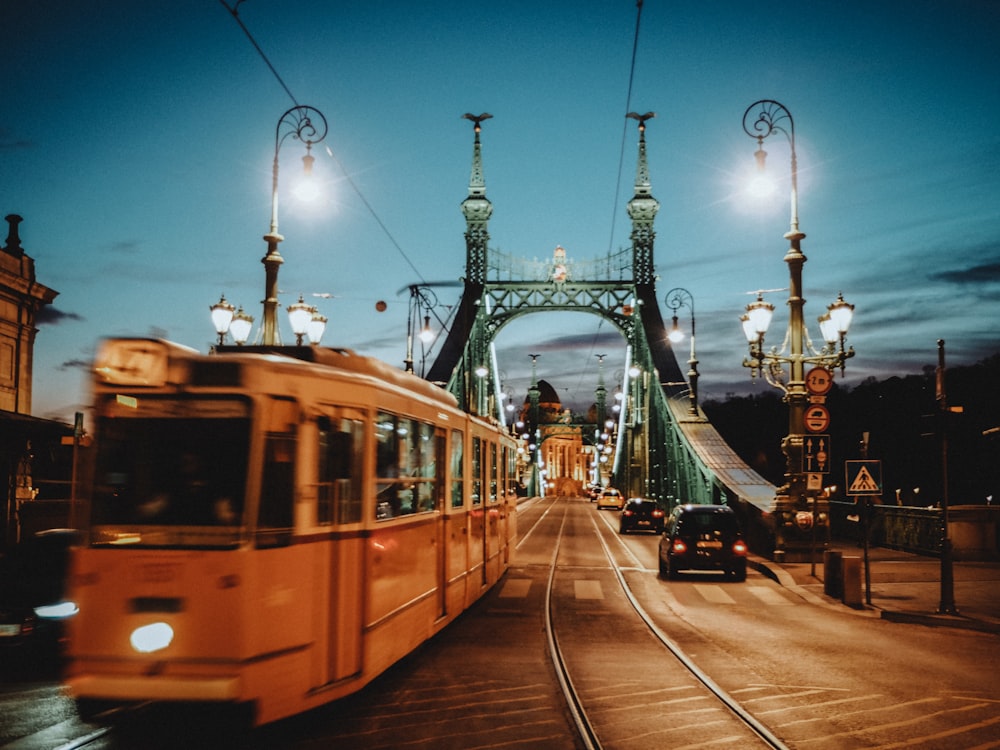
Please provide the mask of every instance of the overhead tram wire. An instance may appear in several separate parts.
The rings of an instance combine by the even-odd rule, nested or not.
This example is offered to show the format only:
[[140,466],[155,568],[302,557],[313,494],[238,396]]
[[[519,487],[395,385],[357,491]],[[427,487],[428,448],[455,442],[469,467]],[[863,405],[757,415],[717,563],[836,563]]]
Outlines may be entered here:
[[[612,252],[613,248],[621,180],[624,161],[624,154],[628,130],[627,121],[623,126],[618,171],[614,195],[610,237],[609,236],[608,254]],[[637,0],[637,12],[629,78],[624,112],[631,112],[631,100],[638,46],[643,0]]]
[[[348,183],[363,203],[384,234],[424,285],[427,281],[396,240],[352,178],[341,161],[327,144],[325,148],[328,154],[337,164]],[[245,0],[238,0],[230,7],[225,0],[219,1],[238,24],[295,106],[300,106],[298,101],[246,26],[238,15],[238,7]]]
[[[628,131],[627,121],[623,126],[618,170],[613,202],[613,206],[608,251],[609,255],[613,248],[619,195],[624,161],[624,155]],[[631,99],[637,55],[643,0],[637,0],[637,14],[626,99],[625,113],[631,111]],[[596,342],[600,334],[603,321],[601,317],[598,328],[595,332],[591,342],[591,355],[596,349]],[[582,385],[585,373],[581,373],[577,391]],[[589,366],[590,356],[587,360]]]

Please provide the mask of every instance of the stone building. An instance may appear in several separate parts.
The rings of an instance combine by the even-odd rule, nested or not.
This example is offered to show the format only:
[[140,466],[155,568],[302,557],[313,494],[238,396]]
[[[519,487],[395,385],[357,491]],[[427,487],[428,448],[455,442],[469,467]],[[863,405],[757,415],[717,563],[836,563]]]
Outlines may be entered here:
[[[42,504],[35,500],[63,500],[69,496],[66,472],[66,451],[62,439],[73,434],[73,426],[31,416],[34,348],[38,312],[59,294],[36,280],[33,259],[24,253],[19,235],[20,215],[6,215],[9,228],[5,244],[0,249],[0,475],[6,480],[0,502],[0,550],[16,541],[40,524],[44,527],[56,524],[66,515],[64,503]],[[56,511],[51,521],[39,518],[36,511]]]

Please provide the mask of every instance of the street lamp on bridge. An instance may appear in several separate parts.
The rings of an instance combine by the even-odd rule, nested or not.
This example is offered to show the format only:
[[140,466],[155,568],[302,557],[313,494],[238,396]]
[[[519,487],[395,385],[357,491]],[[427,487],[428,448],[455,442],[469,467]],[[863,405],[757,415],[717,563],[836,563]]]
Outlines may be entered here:
[[697,417],[698,409],[697,383],[699,375],[697,369],[698,362],[695,349],[695,320],[694,299],[690,292],[683,288],[674,288],[667,293],[665,303],[672,311],[672,327],[667,336],[672,343],[680,343],[684,338],[684,332],[679,328],[677,311],[682,307],[689,307],[691,314],[691,339],[688,377],[689,381],[689,414]]
[[[280,148],[286,139],[291,137],[306,144],[306,155],[302,158],[305,181],[294,190],[302,199],[307,200],[315,196],[315,187],[312,181],[312,166],[315,160],[311,153],[312,145],[323,141],[328,131],[326,117],[313,107],[298,105],[286,111],[278,121],[275,134],[275,146],[272,171],[271,212],[269,231],[263,238],[267,243],[267,252],[261,262],[265,265],[265,298],[263,302],[263,319],[256,341],[266,346],[281,345],[277,322],[278,292],[278,271],[283,260],[277,246],[284,238],[278,231],[278,180]],[[236,312],[223,295],[219,302],[210,307],[212,321],[219,339],[218,345],[223,346],[227,332],[238,346],[247,342],[254,319],[240,307]],[[297,346],[301,346],[307,336],[311,344],[318,344],[324,332],[327,320],[314,306],[306,305],[301,295],[298,301],[287,308]]]
[[267,243],[267,253],[261,261],[264,265],[266,277],[262,327],[260,333],[261,343],[266,346],[281,344],[277,324],[278,290],[277,281],[279,267],[284,262],[277,245],[285,238],[278,232],[278,178],[280,149],[286,139],[290,137],[306,144],[306,154],[303,158],[304,175],[311,178],[313,163],[316,159],[311,154],[312,145],[323,141],[327,133],[327,122],[321,111],[309,106],[299,105],[289,109],[281,116],[276,127],[272,177],[271,212],[269,232],[263,238]]
[[809,400],[805,368],[807,364],[825,368],[840,368],[843,373],[845,360],[855,355],[852,347],[845,350],[844,344],[854,307],[839,297],[819,320],[825,343],[820,352],[814,349],[804,321],[803,309],[802,268],[806,260],[801,250],[801,241],[806,237],[799,227],[797,191],[797,165],[794,122],[789,110],[775,100],[759,100],[746,109],[743,118],[744,132],[757,140],[758,148],[755,155],[758,171],[764,171],[766,156],[762,142],[777,131],[789,140],[791,160],[791,208],[790,229],[784,236],[791,244],[784,258],[789,270],[788,302],[789,323],[781,349],[764,350],[764,338],[775,307],[763,300],[763,292],[758,292],[756,300],[748,306],[741,320],[749,348],[749,355],[742,364],[751,369],[752,378],[761,372],[769,384],[781,389],[789,406],[789,431],[781,445],[786,458],[786,484],[778,489],[777,514],[781,525],[792,524],[797,512],[805,510],[802,499],[806,494],[806,473],[803,467],[803,449],[806,429],[805,414]]

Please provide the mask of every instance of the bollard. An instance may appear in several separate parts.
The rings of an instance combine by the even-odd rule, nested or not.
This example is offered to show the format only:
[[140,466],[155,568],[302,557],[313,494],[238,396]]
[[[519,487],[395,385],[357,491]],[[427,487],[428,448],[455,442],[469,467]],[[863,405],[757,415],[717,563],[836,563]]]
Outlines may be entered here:
[[828,550],[824,550],[824,594],[836,598],[840,598],[843,590],[842,581],[842,552],[837,550]]
[[843,583],[842,599],[844,604],[853,607],[860,608],[862,604],[862,572],[861,559],[858,557],[842,557]]

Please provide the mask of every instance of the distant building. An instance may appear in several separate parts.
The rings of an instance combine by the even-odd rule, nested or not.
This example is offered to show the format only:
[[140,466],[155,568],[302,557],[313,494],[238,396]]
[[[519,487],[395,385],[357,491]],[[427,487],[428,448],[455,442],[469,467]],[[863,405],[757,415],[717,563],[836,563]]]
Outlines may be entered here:
[[[36,530],[34,526],[58,525],[65,508],[55,514],[51,524],[37,518],[36,508],[41,511],[56,508],[33,504],[37,500],[64,500],[70,496],[66,463],[67,448],[62,447],[62,438],[74,434],[72,425],[30,417],[32,398],[33,350],[37,331],[36,322],[39,311],[54,300],[58,293],[36,281],[34,260],[26,254],[21,246],[18,226],[23,218],[12,214],[5,217],[9,227],[5,244],[0,250],[0,475],[6,479],[2,496],[0,548],[16,542],[26,530]],[[25,523],[30,515],[33,521]]]
[[[572,412],[568,409],[564,409],[555,388],[545,380],[538,380],[534,387],[538,400],[538,436],[541,448],[541,458],[548,487],[546,494],[573,496],[582,494],[584,485],[589,483],[590,472],[589,465],[593,455],[585,448],[582,434],[583,426],[575,422]],[[520,421],[531,424],[531,391],[520,411]]]
[[12,214],[5,217],[9,227],[6,243],[0,250],[0,410],[24,414],[31,414],[33,347],[37,331],[36,320],[39,310],[52,302],[58,293],[36,281],[33,259],[26,255],[20,243],[18,227],[23,217]]

